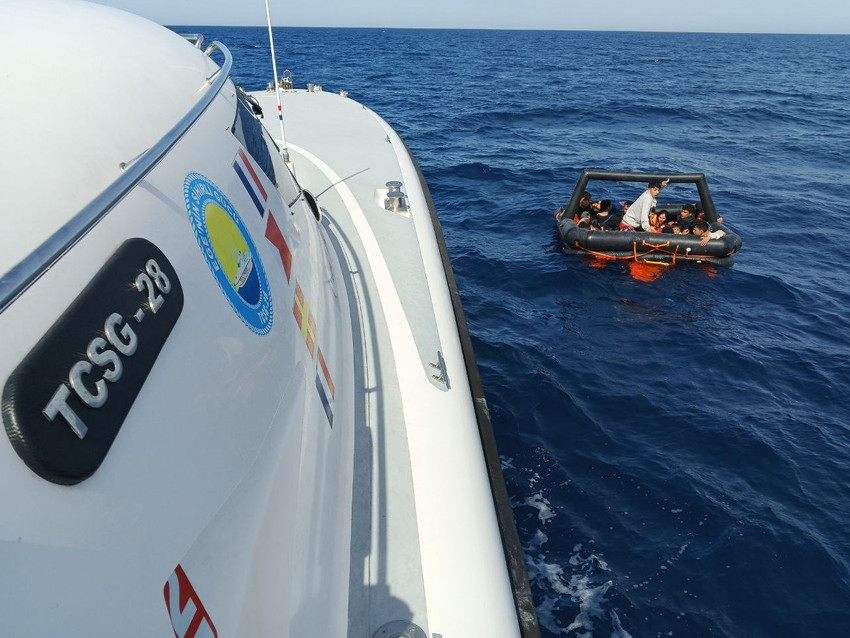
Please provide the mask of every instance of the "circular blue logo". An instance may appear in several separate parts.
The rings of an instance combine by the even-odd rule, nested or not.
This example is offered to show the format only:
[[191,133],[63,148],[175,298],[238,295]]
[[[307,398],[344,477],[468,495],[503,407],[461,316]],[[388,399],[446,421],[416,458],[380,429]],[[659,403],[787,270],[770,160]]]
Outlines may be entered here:
[[240,319],[254,332],[260,335],[268,334],[271,329],[273,318],[273,309],[267,277],[255,246],[242,220],[226,196],[208,179],[197,173],[191,173],[184,179],[184,196],[191,224],[202,253],[221,290]]

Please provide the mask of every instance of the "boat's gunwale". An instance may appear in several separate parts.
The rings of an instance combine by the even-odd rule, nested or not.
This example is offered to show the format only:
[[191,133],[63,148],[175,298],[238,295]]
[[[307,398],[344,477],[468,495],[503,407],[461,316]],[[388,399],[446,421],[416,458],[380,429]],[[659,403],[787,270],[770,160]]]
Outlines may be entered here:
[[539,638],[540,630],[523,551],[503,473],[493,427],[469,330],[438,214],[422,170],[407,144],[401,140],[417,172],[427,204],[440,254],[450,295],[474,406],[479,433],[501,537],[517,615],[517,619],[522,638]]

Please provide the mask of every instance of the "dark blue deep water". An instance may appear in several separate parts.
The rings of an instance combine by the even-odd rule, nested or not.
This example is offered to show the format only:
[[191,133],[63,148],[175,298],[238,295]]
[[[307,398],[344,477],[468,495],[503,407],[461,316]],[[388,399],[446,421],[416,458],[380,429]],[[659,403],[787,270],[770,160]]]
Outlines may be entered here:
[[[476,349],[544,635],[609,637],[680,636],[812,637],[850,636],[850,222],[850,36],[816,36],[352,29],[277,29],[278,65],[292,70],[297,87],[317,83],[369,105],[398,129],[421,164],[439,213]],[[732,269],[683,266],[639,274],[620,262],[603,268],[560,252],[552,216],[584,168],[706,173],[718,211],[745,241]],[[264,88],[271,75],[266,32],[260,28],[190,27],[229,45],[235,57],[235,81],[250,89]],[[636,198],[639,185],[591,185],[594,197]]]

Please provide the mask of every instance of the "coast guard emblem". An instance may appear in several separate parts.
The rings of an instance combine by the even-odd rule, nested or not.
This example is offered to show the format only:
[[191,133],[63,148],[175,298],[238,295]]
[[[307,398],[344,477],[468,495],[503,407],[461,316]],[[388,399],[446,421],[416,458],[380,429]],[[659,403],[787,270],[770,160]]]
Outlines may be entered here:
[[209,179],[197,173],[191,173],[184,179],[184,197],[191,224],[201,251],[222,292],[236,313],[246,326],[258,335],[269,334],[273,321],[273,309],[270,289],[264,268],[256,248],[242,220],[229,200]]

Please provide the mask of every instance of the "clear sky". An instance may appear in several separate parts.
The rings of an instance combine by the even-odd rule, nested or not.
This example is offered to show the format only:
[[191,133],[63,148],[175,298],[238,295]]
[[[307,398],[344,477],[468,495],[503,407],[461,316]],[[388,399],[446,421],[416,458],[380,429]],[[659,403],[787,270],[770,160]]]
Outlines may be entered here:
[[[292,2],[270,0],[272,23],[277,26],[476,28],[739,32],[750,33],[831,33],[850,34],[850,0],[467,0],[316,0]],[[223,25],[236,26],[265,24],[264,0],[96,0],[101,4],[118,7],[167,25]]]

